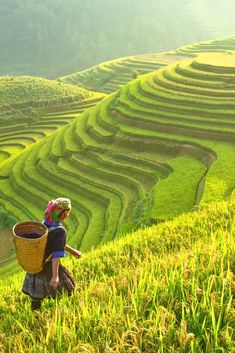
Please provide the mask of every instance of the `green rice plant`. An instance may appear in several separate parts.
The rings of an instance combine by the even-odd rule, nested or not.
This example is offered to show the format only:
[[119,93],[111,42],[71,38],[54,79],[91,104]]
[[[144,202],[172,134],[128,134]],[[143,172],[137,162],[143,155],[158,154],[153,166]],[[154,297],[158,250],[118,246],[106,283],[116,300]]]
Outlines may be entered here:
[[[1,149],[2,157],[0,182],[8,188],[2,191],[2,205],[16,217],[25,214],[35,217],[41,217],[40,210],[50,197],[54,198],[54,185],[58,183],[58,189],[72,199],[75,204],[73,216],[68,224],[71,241],[86,250],[138,226],[147,222],[150,214],[152,221],[158,220],[157,209],[165,210],[158,201],[164,204],[162,195],[166,193],[165,184],[170,196],[165,205],[169,209],[168,215],[189,210],[201,200],[203,206],[215,200],[220,200],[231,195],[234,188],[233,146],[234,136],[234,103],[232,98],[233,86],[226,86],[231,97],[224,99],[224,89],[221,97],[217,96],[221,73],[226,72],[226,79],[233,79],[230,69],[213,69],[214,73],[206,88],[206,80],[200,79],[204,71],[206,76],[209,71],[208,63],[199,58],[165,68],[139,78],[106,99],[81,115],[81,111],[97,102],[98,96],[92,101],[78,103],[69,95],[61,100],[57,107],[42,108],[37,120],[22,128],[18,134],[11,130],[0,131],[0,139],[4,144],[10,137],[15,145],[22,136],[26,145],[27,138],[33,131],[34,135],[33,145],[15,155],[11,155],[7,148]],[[95,84],[110,85],[110,89],[119,83],[130,79],[129,70],[140,68],[141,72],[153,69],[154,64],[144,60],[128,58],[97,67],[97,72],[93,71],[92,75],[105,75],[101,80],[97,79]],[[189,70],[199,71],[198,79],[192,79],[185,74],[180,83],[180,72],[176,73],[178,83],[171,79],[179,66]],[[182,188],[176,187],[183,184],[183,173],[188,165],[192,166],[193,173],[188,172],[187,187],[188,193],[182,193]],[[27,109],[27,102],[18,102],[15,109]],[[56,103],[56,98],[52,98],[47,102],[35,102],[36,105]],[[177,200],[177,207],[174,211],[171,207],[172,200]],[[112,74],[115,70],[122,75],[120,80]],[[195,80],[204,82],[202,87],[193,84]],[[53,129],[64,124],[68,124],[53,133]],[[16,207],[22,207],[22,213],[18,212]],[[191,92],[186,92],[186,86],[191,88]],[[156,192],[149,193],[154,186]],[[165,212],[161,220],[168,217]],[[85,80],[89,81],[89,72]],[[44,185],[48,186],[46,194]],[[19,96],[24,93],[20,89]],[[112,223],[112,217],[117,219]],[[177,58],[171,57],[172,62]],[[29,203],[25,207],[25,200]],[[214,67],[218,66],[214,61]],[[211,96],[206,95],[210,91]],[[228,173],[222,173],[226,169]],[[36,203],[38,197],[40,202]]]
[[[48,186],[48,182],[44,182],[42,187],[40,191],[40,179],[38,173],[35,174],[35,161],[37,158],[38,150],[35,148],[28,153],[25,153],[23,157],[17,161],[24,164],[24,168],[20,167],[19,163],[16,163],[13,168],[10,179],[14,178],[13,179],[13,190],[22,196],[26,196],[22,200],[23,204],[18,208],[24,209],[25,205],[25,200],[27,200],[26,207],[30,207],[31,211],[35,210],[34,214],[29,217],[33,217],[39,220],[42,216],[41,213],[41,209],[46,207],[47,201],[48,203],[49,194],[44,191],[49,190]],[[54,192],[53,190],[51,197],[52,199],[54,196]],[[40,148],[40,144],[38,144],[38,149]],[[34,176],[35,181],[32,182]],[[32,203],[30,205],[30,199]],[[19,188],[19,190],[16,189]]]
[[[190,137],[191,144],[199,144],[199,146],[208,148],[215,153],[217,157],[216,162],[212,165],[211,170],[207,177],[207,181],[205,191],[207,196],[204,198],[205,202],[211,202],[215,197],[217,201],[222,199],[230,194],[234,187],[234,165],[233,160],[234,148],[233,144],[225,143],[221,144],[220,142],[213,142],[206,140],[201,141],[198,139]],[[158,137],[163,138],[172,139],[185,142],[186,145],[187,143],[184,136],[168,134],[164,133],[156,132],[145,130],[137,128],[135,129],[132,125],[131,129],[127,126],[122,125],[122,133],[126,133],[129,137],[132,136],[137,138],[139,135],[139,138],[144,135],[149,138]],[[227,171],[226,176],[223,171],[225,167]],[[210,186],[209,179],[214,180]],[[207,193],[207,184],[209,188]]]
[[223,85],[220,89],[211,88],[209,81],[207,87],[203,88],[198,85],[195,87],[192,83],[188,85],[183,84],[183,82],[179,80],[176,85],[173,80],[173,82],[172,83],[171,77],[167,76],[167,70],[161,73],[163,74],[161,75],[159,74],[154,80],[156,84],[167,89],[168,90],[177,90],[178,87],[178,92],[182,92],[185,95],[191,96],[192,95],[196,97],[206,97],[204,98],[212,97],[216,99],[216,98],[220,100],[223,105],[225,101],[229,101],[230,97],[234,98],[234,91],[231,86],[230,88],[232,89],[223,89]]
[[155,176],[159,177],[163,177],[167,175],[171,172],[171,170],[168,166],[161,163],[157,163],[150,160],[145,159],[135,156],[133,156],[129,154],[127,155],[115,152],[113,152],[112,155],[112,159],[120,161],[123,164],[134,165],[135,167],[139,166],[145,170],[155,174]]
[[23,139],[25,137],[29,136],[34,142],[38,139],[45,137],[45,135],[43,132],[32,129],[31,131],[27,131],[23,130],[19,131],[15,131],[7,133],[6,134],[1,136],[1,141],[7,140],[10,139],[20,137]]
[[[223,79],[217,75],[214,75],[214,79],[211,79],[207,77],[206,81],[204,76],[202,72],[201,74],[202,75],[197,78],[191,78],[190,75],[190,65],[188,65],[188,70],[187,75],[182,73],[178,72],[178,68],[180,71],[180,68],[185,68],[186,66],[185,62],[181,62],[180,64],[176,64],[168,67],[166,71],[165,69],[162,73],[165,78],[173,82],[181,85],[182,84],[187,85],[187,87],[189,87],[194,88],[193,87],[201,89],[203,88],[202,93],[209,91],[213,91],[215,95],[217,91],[222,95],[220,96],[224,97],[225,93],[230,91],[229,89],[227,90]],[[196,69],[195,72],[196,74]]]
[[77,142],[76,135],[75,130],[76,132],[77,122],[75,118],[66,128],[63,132],[64,146],[64,151],[65,153],[78,152],[79,150],[79,145]]
[[[43,204],[40,192],[36,189],[31,187],[28,183],[24,183],[22,176],[24,171],[27,166],[27,159],[28,155],[26,152],[21,158],[17,160],[12,169],[11,174],[9,178],[11,185],[11,189],[7,192],[11,191],[14,196],[14,193],[19,195],[17,201],[21,204],[20,208],[23,209],[28,208],[33,219],[38,218],[38,214],[40,209],[45,204]],[[27,202],[24,201],[27,200]]]
[[235,46],[234,45],[234,36],[231,36],[231,37],[219,39],[212,41],[212,40],[200,42],[182,47],[176,50],[176,53],[183,53],[188,55],[195,56],[198,52],[198,54],[202,52],[226,52],[229,50],[234,50]]
[[86,126],[87,121],[88,117],[87,113],[84,113],[82,117],[82,119],[77,120],[76,128],[75,132],[77,143],[82,147],[80,148],[86,149],[90,147],[99,147],[99,143],[97,143],[94,139],[90,137],[89,133],[87,133]]
[[1,149],[1,144],[0,146],[0,163],[10,157],[11,153],[11,152],[7,150],[8,151],[5,151]]
[[[6,148],[9,142],[14,141],[14,144],[26,141],[25,147],[32,143],[34,143],[56,130],[58,127],[67,123],[71,120],[71,117],[54,118],[48,119],[43,117],[48,108],[43,107],[54,103],[54,110],[57,105],[57,117],[59,108],[67,100],[78,101],[89,96],[94,98],[85,103],[86,98],[81,105],[82,112],[88,106],[96,104],[104,95],[99,94],[89,93],[83,89],[63,84],[58,85],[57,82],[36,78],[24,77],[2,77],[0,84],[0,91],[4,92],[2,98],[4,103],[0,109],[2,114],[6,114],[1,110],[5,109],[6,113],[12,114],[12,118],[7,120],[1,119],[0,126],[0,143],[5,144],[4,148],[8,154],[8,158],[5,152],[1,152],[1,161],[6,162],[11,156],[15,156],[22,151],[23,143],[20,151],[9,146],[9,154]],[[17,113],[23,114],[20,118],[22,123],[15,123]],[[37,110],[33,111],[31,106],[36,106]],[[35,119],[31,119],[34,113],[37,115]],[[76,91],[76,95],[71,93]],[[56,104],[61,101],[61,105]],[[82,94],[78,96],[78,92]],[[45,101],[44,97],[48,97]]]
[[22,207],[21,203],[16,200],[14,192],[13,194],[8,191],[12,189],[11,188],[9,180],[5,179],[1,180],[0,181],[1,189],[0,194],[1,198],[0,203],[2,207],[3,207],[5,211],[18,220],[23,219],[29,219],[33,217],[32,213],[25,207]]
[[[37,189],[41,191],[45,195],[41,198],[44,199],[45,207],[47,203],[49,198],[53,199],[55,196],[54,184],[50,182],[50,179],[44,178],[39,169],[38,166],[42,163],[47,160],[45,157],[40,154],[41,152],[40,143],[37,150],[35,147],[28,156],[27,161],[27,168],[24,169],[23,176],[27,180],[24,180],[35,188],[35,194]],[[74,208],[76,214],[78,207],[76,201],[74,201]],[[77,222],[75,222],[75,218],[72,214],[72,218],[75,224],[75,228],[77,226]],[[47,162],[55,168],[54,162]],[[49,142],[54,139],[52,135],[48,140]],[[72,229],[73,231],[76,229]],[[50,147],[50,142],[49,145]],[[80,211],[79,214],[80,216]]]
[[176,65],[175,69],[176,73],[183,77],[186,77],[201,81],[202,83],[208,81],[208,85],[221,85],[225,83],[227,78],[231,78],[231,75],[227,74],[228,75],[224,74],[214,73],[210,71],[204,72],[206,71],[201,71],[198,67],[197,69],[192,66],[188,61],[184,61],[186,62],[181,62],[180,65]]
[[[93,169],[91,164],[89,158],[89,163],[87,166],[78,158],[75,155],[73,159],[74,166],[75,164],[79,168],[86,168],[82,170],[86,170],[89,174],[89,168],[94,170],[94,174],[101,179],[102,179],[105,184],[107,183],[113,185],[116,190],[121,190],[123,195],[125,195],[125,201],[124,205],[125,205],[124,209],[126,209],[126,217],[130,216],[129,215],[130,209],[134,207],[135,203],[142,197],[143,197],[144,193],[142,186],[136,182],[133,178],[128,177],[122,174],[110,166],[110,169],[101,164],[98,162]],[[94,154],[93,157],[94,159]]]
[[114,134],[108,130],[105,129],[101,126],[97,124],[97,115],[99,107],[99,104],[98,107],[96,107],[89,111],[89,113],[86,124],[86,130],[89,131],[91,136],[92,136],[92,133],[96,135],[100,140],[101,141],[112,141],[114,136]]
[[60,189],[60,192],[67,195],[73,200],[74,194],[76,195],[79,194],[79,202],[83,208],[85,204],[90,213],[89,225],[87,230],[85,239],[83,239],[81,245],[81,249],[85,249],[97,245],[102,238],[105,222],[104,223],[106,209],[105,208],[104,202],[101,201],[97,194],[95,196],[94,192],[90,192],[81,187],[82,186],[70,177],[65,176],[51,163],[47,161],[40,160],[38,167],[41,173],[48,179],[52,182],[56,182]]
[[222,119],[209,118],[200,116],[192,116],[189,112],[184,112],[184,115],[179,113],[175,113],[175,109],[168,109],[168,111],[161,110],[153,105],[152,102],[147,99],[136,91],[136,86],[133,91],[130,85],[130,89],[123,92],[119,99],[118,104],[116,107],[116,110],[122,112],[124,115],[126,110],[130,117],[132,112],[133,117],[147,120],[152,121],[168,124],[173,124],[175,123],[180,126],[179,122],[185,126],[190,126],[200,128],[202,127],[209,130],[215,130],[219,128],[220,131],[224,130],[229,132],[233,130],[234,124],[231,118],[229,119],[224,118]]
[[[186,114],[190,117],[194,117],[196,116],[201,117],[205,116],[205,118],[216,118],[221,119],[221,117],[225,117],[227,119],[232,119],[233,110],[231,109],[222,110],[222,106],[220,111],[217,111],[215,106],[210,108],[206,106],[198,108],[195,103],[189,104],[181,99],[181,102],[175,100],[176,92],[170,96],[164,98],[159,96],[159,94],[156,95],[156,88],[150,88],[151,84],[147,84],[139,81],[140,85],[139,90],[141,91],[142,99],[144,103],[150,103],[152,108],[159,109],[160,113],[164,115],[164,110],[168,114],[182,114],[180,115]],[[151,98],[150,102],[145,97]]]
[[165,63],[157,61],[157,62],[146,60],[140,60],[137,55],[136,57],[129,57],[113,60],[103,63],[91,68],[85,70],[81,72],[59,78],[61,82],[71,83],[94,91],[98,91],[108,93],[112,93],[118,89],[120,84],[125,84],[133,79],[132,74],[132,70],[138,70],[141,74],[156,70],[165,65]]
[[97,181],[97,178],[93,174],[90,178],[87,174],[83,175],[81,170],[75,168],[69,162],[65,160],[61,160],[58,164],[59,169],[63,174],[68,175],[75,178],[80,184],[89,189],[89,191],[95,190],[93,191],[100,193],[100,197],[108,199],[107,200],[105,223],[105,227],[103,239],[103,242],[110,240],[114,238],[117,232],[119,222],[123,212],[122,197],[119,193],[112,188]]
[[55,135],[54,133],[52,138],[51,136],[50,138],[52,141],[53,139],[52,144],[50,151],[50,157],[51,155],[55,158],[58,158],[63,155],[64,151],[65,151],[64,134],[67,128],[67,126],[66,126],[62,128],[61,127],[59,131],[58,129]]
[[58,82],[44,79],[40,78],[35,78],[27,76],[13,77],[8,76],[4,77],[1,77],[0,84],[0,91],[3,96],[5,104],[19,103],[23,103],[27,105],[32,102],[37,101],[49,101],[58,98],[69,96],[80,95],[80,99],[87,96],[87,97],[92,96],[88,92],[81,88],[76,87],[64,84],[58,84]]
[[198,184],[205,174],[207,170],[206,166],[200,162],[192,158],[183,156],[169,161],[167,162],[173,169],[173,173],[155,186],[153,190],[154,196],[154,205],[151,211],[150,217],[154,220],[161,220],[170,219],[184,212],[192,211],[196,203],[196,197],[198,190]]
[[145,81],[144,84],[144,88],[142,87],[148,94],[150,96],[154,96],[158,95],[160,99],[164,100],[169,100],[172,102],[184,104],[186,106],[192,106],[196,110],[200,111],[202,107],[206,110],[210,111],[211,109],[215,109],[215,107],[219,108],[222,112],[222,113],[228,109],[234,109],[234,104],[233,100],[226,100],[222,101],[221,99],[212,101],[211,99],[200,96],[201,97],[179,94],[174,96],[175,90],[166,89],[166,87],[163,89],[158,85],[156,83],[153,75],[149,77],[147,86]]
[[73,352],[127,352],[131,351],[197,353],[218,351],[231,352],[234,345],[234,313],[232,301],[234,288],[234,254],[235,250],[234,233],[234,200],[214,205],[199,212],[181,216],[170,222],[140,230],[125,237],[110,243],[86,254],[80,262],[69,258],[64,260],[67,266],[78,281],[79,289],[71,298],[64,296],[57,302],[44,301],[42,312],[31,314],[27,298],[19,293],[24,273],[20,272],[12,278],[11,283],[3,276],[0,282],[1,292],[0,308],[5,320],[0,321],[1,340],[1,348],[4,353],[14,350],[28,352],[62,351]]
[[[78,246],[82,236],[85,232],[87,227],[89,216],[86,212],[81,212],[77,201],[73,199],[73,211],[69,220],[66,225],[68,228],[68,241],[72,244]],[[44,193],[43,201],[44,199],[44,207],[46,207],[49,199],[53,199],[55,197],[54,188],[52,184],[47,181],[38,173],[37,169],[26,169],[23,176],[25,181],[26,182],[37,190],[38,190],[42,196]],[[41,213],[40,218],[44,217]],[[45,187],[46,184],[46,189]]]
[[126,175],[134,179],[140,184],[142,185],[143,190],[148,190],[150,185],[155,184],[158,179],[159,174],[157,175],[151,171],[151,172],[145,171],[147,170],[143,168],[143,169],[139,166],[132,166],[128,163],[129,164],[123,164],[122,160],[120,162],[116,160],[115,162],[113,159],[111,154],[111,156],[99,155],[97,159],[97,156],[93,154],[95,153],[89,153],[89,156],[93,157],[94,156],[97,161],[98,165],[101,166],[105,167],[106,165],[107,170],[117,171],[123,175]]
[[[32,140],[30,138],[26,138],[16,137],[17,138],[7,140],[7,144],[6,142],[0,142],[1,148],[2,151],[6,151],[13,154],[20,152],[30,144]],[[11,149],[12,149],[12,153],[11,153]]]
[[[217,155],[217,160],[209,171],[207,176],[205,188],[202,200],[202,205],[208,204],[214,201],[221,201],[229,197],[235,187],[235,180],[234,155],[235,151],[234,144],[226,143],[221,144],[220,142],[210,143],[208,141],[207,146],[213,149]],[[226,169],[226,175],[223,173]]]

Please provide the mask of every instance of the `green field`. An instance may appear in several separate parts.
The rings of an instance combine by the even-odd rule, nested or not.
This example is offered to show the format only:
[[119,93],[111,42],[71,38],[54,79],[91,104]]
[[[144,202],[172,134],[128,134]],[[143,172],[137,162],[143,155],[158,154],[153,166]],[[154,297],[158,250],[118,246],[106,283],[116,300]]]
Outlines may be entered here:
[[[235,139],[235,87],[234,83],[235,73],[234,63],[235,53],[202,53],[199,56],[174,63],[177,54],[162,54],[163,58],[171,62],[157,70],[140,76],[99,102],[104,97],[99,93],[89,93],[94,97],[80,101],[40,108],[40,117],[37,121],[5,126],[0,131],[0,155],[2,162],[0,166],[0,203],[4,213],[12,216],[14,220],[31,219],[40,219],[48,200],[56,197],[55,192],[70,197],[74,206],[72,216],[68,222],[69,242],[85,251],[125,234],[142,226],[161,222],[210,203],[228,198],[235,187],[234,143]],[[127,58],[105,64],[106,70],[122,64],[126,67],[136,65],[143,69],[143,61]],[[3,267],[10,260],[6,258],[1,261]],[[81,89],[74,85],[68,85],[76,89]]]
[[234,352],[234,302],[233,297],[235,288],[234,271],[235,238],[234,229],[235,204],[232,200],[214,205],[199,212],[181,216],[173,221],[141,230],[90,252],[80,261],[69,258],[63,261],[77,279],[77,291],[72,298],[63,297],[60,301],[55,303],[45,300],[42,312],[31,315],[29,299],[19,292],[23,281],[23,273],[11,277],[11,284],[7,278],[8,274],[0,281],[1,291],[0,311],[5,320],[0,320],[0,343],[2,352],[62,352],[97,353],[101,352],[124,353],[134,352],[163,353],[173,352],[189,353]]
[[25,120],[31,121],[36,120],[38,116],[36,108],[50,107],[62,104],[77,102],[81,101],[83,99],[94,97],[94,93],[88,91],[82,88],[67,84],[42,78],[38,78],[27,76],[13,77],[15,76],[2,76],[0,79],[0,92],[1,96],[0,109],[1,116],[0,123],[0,127],[5,124],[6,125],[10,122],[27,121]]
[[[0,313],[5,317],[0,323],[0,352],[52,352],[127,353],[131,352],[166,353],[171,352],[190,353],[234,352],[234,248],[235,132],[235,36],[224,39],[199,43],[166,53],[128,57],[104,63],[80,73],[60,78],[56,81],[25,77],[3,77],[0,81],[1,102],[0,107],[0,249],[0,284],[2,291],[0,298]],[[65,225],[68,231],[68,243],[84,252],[84,258],[78,263],[71,259],[64,260],[78,281],[78,291],[72,299],[62,298],[59,304],[45,301],[43,312],[32,317],[27,299],[19,293],[23,276],[16,261],[11,229],[14,223],[28,219],[41,221],[48,200],[62,196],[72,199],[72,213]],[[6,280],[12,275],[11,284]]]
[[94,105],[104,97],[104,94],[91,92],[77,86],[61,83],[40,78],[26,77],[27,76],[15,77],[8,76],[4,77],[0,77],[0,93],[1,97],[0,108],[0,163],[9,159],[9,157],[17,155],[30,145],[42,139],[60,127],[68,123],[85,110]]
[[57,81],[63,82],[79,86],[89,90],[107,93],[111,93],[119,89],[123,85],[137,77],[144,74],[158,69],[175,62],[175,63],[186,59],[190,57],[196,57],[198,54],[214,52],[224,53],[235,50],[235,36],[212,41],[207,41],[193,44],[168,52],[163,53],[132,56],[122,58],[105,62],[85,70],[61,77]]

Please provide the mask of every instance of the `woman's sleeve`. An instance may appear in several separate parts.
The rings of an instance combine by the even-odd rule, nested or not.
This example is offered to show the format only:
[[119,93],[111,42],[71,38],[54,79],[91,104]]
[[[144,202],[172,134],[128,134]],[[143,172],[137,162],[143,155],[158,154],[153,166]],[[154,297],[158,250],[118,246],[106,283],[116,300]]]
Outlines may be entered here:
[[66,240],[66,232],[64,228],[59,228],[56,232],[53,243],[51,255],[52,255],[52,258],[60,258],[66,256],[65,250]]

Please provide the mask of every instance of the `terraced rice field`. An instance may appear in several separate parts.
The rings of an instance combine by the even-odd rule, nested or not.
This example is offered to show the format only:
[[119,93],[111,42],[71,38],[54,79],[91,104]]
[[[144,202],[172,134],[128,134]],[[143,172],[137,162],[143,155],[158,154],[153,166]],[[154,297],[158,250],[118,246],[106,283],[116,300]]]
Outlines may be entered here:
[[17,77],[11,76],[0,76],[0,87],[1,101],[0,106],[5,105],[12,105],[12,103],[15,107],[18,103],[18,106],[24,105],[26,107],[35,103],[39,106],[43,106],[43,102],[57,102],[61,100],[61,102],[66,103],[66,97],[69,102],[73,96],[73,98],[78,98],[77,100],[91,97],[92,93],[87,91],[82,88],[72,86],[55,81],[46,79],[27,76],[21,76]]
[[218,40],[201,42],[186,46],[169,52],[153,54],[139,55],[108,61],[83,71],[59,78],[58,81],[80,86],[90,90],[102,92],[110,94],[118,90],[123,85],[133,80],[138,76],[154,71],[167,65],[181,61],[191,57],[195,57],[201,53],[215,52],[227,53],[225,52],[235,50],[235,35],[227,38]]
[[200,53],[216,52],[220,52],[223,53],[229,51],[234,51],[235,49],[235,36],[219,39],[212,41],[210,40],[197,43],[183,47],[180,48],[175,51],[171,52],[174,54],[185,55],[190,56],[194,56]]
[[140,77],[120,89],[76,118],[77,107],[65,108],[61,113],[50,111],[41,123],[44,127],[60,117],[67,124],[26,149],[21,155],[1,165],[0,178],[0,203],[4,209],[18,219],[40,219],[49,198],[64,195],[71,198],[73,205],[73,211],[68,224],[70,243],[85,251],[134,229],[141,225],[147,225],[171,218],[183,212],[187,212],[198,206],[229,197],[235,186],[235,55],[229,54],[208,54],[176,63]]
[[[145,131],[148,135],[171,141],[177,141],[177,143],[190,142],[190,146],[197,144],[203,150],[211,155],[210,164],[216,157],[216,161],[208,175],[206,191],[203,198],[203,203],[216,197],[219,199],[229,195],[230,191],[234,188],[234,170],[233,166],[234,162],[234,87],[234,55],[221,55],[201,56],[196,59],[179,63],[142,78],[135,84],[131,84],[123,89],[122,93],[118,99],[118,104],[115,110],[117,120],[122,121],[124,131],[131,133],[127,124],[131,125],[132,133],[140,128],[151,131]],[[226,165],[227,173],[224,177],[223,169]],[[210,178],[211,174],[215,178],[213,184]],[[220,190],[213,190],[216,183]],[[218,67],[218,61],[223,64]],[[217,171],[215,175],[212,171]]]
[[57,106],[41,109],[38,119],[33,121],[25,121],[17,123],[10,123],[0,126],[0,167],[2,162],[7,162],[10,157],[16,156],[26,148],[32,144],[37,142],[56,130],[58,128],[67,124],[84,111],[97,104],[103,97],[101,95],[96,98],[87,99],[79,102],[64,104],[61,106]]
[[[17,155],[30,145],[42,139],[49,134],[65,124],[88,108],[94,105],[103,98],[102,94],[90,92],[82,88],[41,78],[36,78],[25,76],[17,77],[5,76],[0,78],[0,94],[1,98],[0,107],[0,163],[5,162],[11,157]],[[69,115],[65,112],[69,109]],[[59,114],[56,113],[52,111],[59,111]]]
[[95,94],[77,86],[62,83],[55,81],[39,78],[24,76],[17,77],[9,76],[0,77],[0,94],[1,98],[0,105],[0,128],[12,123],[14,123],[37,120],[38,116],[37,110],[46,107],[46,108],[61,104],[66,104],[74,102],[78,102],[82,100],[94,97]]
[[105,62],[96,66],[83,71],[59,78],[58,80],[62,82],[80,86],[90,90],[107,93],[108,94],[118,90],[121,85],[124,85],[138,76],[149,72],[154,71],[166,65],[165,61],[152,60],[148,60],[148,57],[146,57],[139,59],[137,55],[136,57],[129,57]]

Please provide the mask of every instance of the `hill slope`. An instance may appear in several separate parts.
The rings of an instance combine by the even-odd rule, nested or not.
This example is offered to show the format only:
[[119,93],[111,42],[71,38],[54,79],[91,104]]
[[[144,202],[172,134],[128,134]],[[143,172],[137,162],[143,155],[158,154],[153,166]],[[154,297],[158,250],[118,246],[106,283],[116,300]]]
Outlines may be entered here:
[[[59,127],[68,123],[74,117],[65,113],[68,109],[72,112],[80,113],[100,101],[104,95],[91,92],[79,87],[40,78],[24,77],[8,77],[0,77],[0,93],[1,97],[0,108],[0,163],[7,160],[11,156],[16,155],[28,146],[37,141],[42,139]],[[53,114],[54,109],[61,113],[59,114]]]
[[91,353],[110,352],[149,352],[209,353],[217,351],[232,353],[234,346],[234,308],[233,297],[235,288],[234,263],[235,247],[234,220],[235,201],[231,200],[214,205],[209,208],[199,212],[181,216],[173,221],[149,228],[144,229],[90,252],[80,261],[65,258],[64,263],[73,273],[77,281],[78,289],[72,298],[63,297],[57,304],[45,300],[42,312],[34,315],[30,313],[29,300],[23,294],[19,294],[23,278],[23,272],[11,278],[11,285],[6,278],[1,280],[0,311],[5,320],[0,320],[0,343],[2,352],[22,351],[26,353],[46,351]]
[[207,54],[172,65],[141,77],[126,86],[77,118],[72,114],[74,118],[70,123],[36,144],[8,163],[3,163],[0,173],[0,185],[1,207],[17,219],[39,219],[48,199],[55,197],[55,183],[60,193],[70,197],[74,206],[72,217],[68,223],[69,233],[69,241],[79,247],[84,251],[114,238],[144,224],[146,225],[172,218],[183,212],[189,211],[199,204],[203,205],[228,197],[235,187],[235,168],[234,159],[235,145],[234,116],[235,98],[233,54]]
[[173,53],[177,53],[181,55],[195,56],[196,55],[207,52],[221,52],[221,53],[235,50],[235,35],[225,38],[217,39],[212,41],[210,40],[192,44],[179,48],[175,51],[173,51]]
[[16,77],[14,76],[2,76],[0,79],[0,91],[1,97],[0,110],[1,114],[0,119],[0,124],[4,123],[4,119],[17,120],[17,113],[18,113],[18,120],[21,114],[22,119],[29,115],[30,108],[37,107],[46,107],[51,105],[67,103],[68,102],[79,101],[86,98],[92,97],[94,94],[82,88],[41,78],[25,76]]
[[186,59],[189,57],[194,57],[201,53],[212,52],[225,52],[235,50],[235,36],[215,40],[205,41],[182,47],[176,50],[158,54],[151,54],[132,56],[126,58],[122,58],[105,62],[77,73],[59,78],[59,82],[69,83],[83,87],[90,90],[110,93],[119,89],[121,85],[125,84],[138,76],[158,69],[166,65]]

